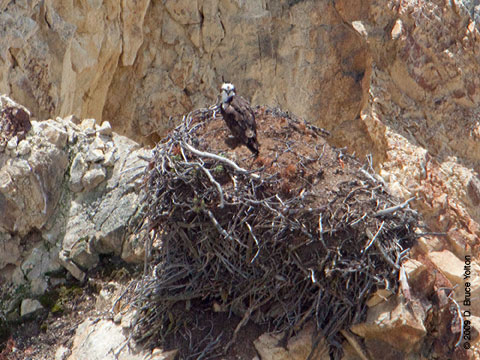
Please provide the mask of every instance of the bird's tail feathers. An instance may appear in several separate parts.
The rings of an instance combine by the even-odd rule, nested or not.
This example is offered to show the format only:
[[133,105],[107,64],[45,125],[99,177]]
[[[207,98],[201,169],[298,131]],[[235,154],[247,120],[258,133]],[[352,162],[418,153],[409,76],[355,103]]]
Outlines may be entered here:
[[259,153],[259,145],[257,140],[255,139],[257,138],[248,138],[247,143],[246,145],[249,150],[256,155],[260,154]]

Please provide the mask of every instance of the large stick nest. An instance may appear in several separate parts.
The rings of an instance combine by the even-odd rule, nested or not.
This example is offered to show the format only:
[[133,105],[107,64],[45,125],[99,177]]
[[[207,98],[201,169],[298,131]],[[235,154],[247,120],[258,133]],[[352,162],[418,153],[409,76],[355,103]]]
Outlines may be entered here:
[[[151,342],[164,341],[169,334],[185,332],[192,325],[187,313],[216,309],[236,314],[242,318],[231,341],[248,320],[267,325],[271,331],[285,331],[286,339],[307,321],[314,321],[320,334],[331,344],[331,353],[339,355],[341,349],[339,331],[365,319],[366,301],[378,288],[396,291],[402,256],[415,239],[414,228],[417,222],[415,212],[408,208],[408,202],[401,204],[388,193],[383,184],[374,173],[370,161],[363,165],[352,157],[328,145],[321,130],[275,109],[256,108],[256,114],[261,156],[254,159],[243,144],[232,149],[228,130],[214,107],[189,113],[169,136],[155,148],[153,161],[146,174],[147,212],[145,219],[153,241],[161,244],[151,262],[152,268],[137,290],[136,301],[139,308],[135,332],[137,339]],[[226,345],[213,336],[211,341],[191,345],[190,352],[181,355],[186,358],[215,356]]]

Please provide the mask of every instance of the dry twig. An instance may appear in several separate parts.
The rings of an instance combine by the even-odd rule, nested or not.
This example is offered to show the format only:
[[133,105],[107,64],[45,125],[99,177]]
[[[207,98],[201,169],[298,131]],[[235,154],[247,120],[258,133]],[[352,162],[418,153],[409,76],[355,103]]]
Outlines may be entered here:
[[[214,153],[202,139],[202,130],[215,116],[216,106],[188,114],[183,121],[153,152],[153,168],[146,173],[147,210],[145,216],[152,234],[162,243],[150,265],[152,269],[137,287],[136,302],[138,313],[135,329],[137,339],[152,342],[164,342],[169,335],[179,334],[194,341],[188,331],[189,316],[195,307],[211,309],[214,302],[244,318],[234,331],[234,338],[249,319],[268,326],[273,331],[286,331],[287,337],[311,319],[323,334],[336,357],[340,356],[340,331],[365,318],[367,297],[379,288],[388,287],[396,291],[402,251],[414,241],[415,214],[405,208],[413,198],[398,206],[388,207],[392,200],[382,183],[376,180],[371,165],[364,167],[353,158],[342,153],[342,165],[337,160],[340,152],[319,141],[320,129],[306,126],[313,141],[309,142],[301,137],[304,126],[298,120],[270,111],[269,136],[278,140],[268,156],[276,163],[286,156],[295,158],[291,173],[295,175],[297,188],[289,189],[284,176],[265,165],[252,171],[225,156]],[[229,340],[209,332],[206,342],[191,347],[189,356],[206,354],[205,349],[218,348]],[[285,132],[281,126],[274,127],[271,122],[276,119],[280,123],[286,119]],[[320,182],[328,176],[330,183]]]

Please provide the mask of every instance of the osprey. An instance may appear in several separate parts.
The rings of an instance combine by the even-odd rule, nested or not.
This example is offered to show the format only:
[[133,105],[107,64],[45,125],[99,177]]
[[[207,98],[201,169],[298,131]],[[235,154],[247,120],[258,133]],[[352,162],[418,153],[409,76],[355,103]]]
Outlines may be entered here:
[[236,95],[234,85],[230,83],[223,83],[221,89],[221,99],[222,103],[220,108],[223,118],[234,137],[240,141],[248,147],[248,149],[256,155],[259,153],[259,144],[257,140],[255,116],[250,104],[244,98]]

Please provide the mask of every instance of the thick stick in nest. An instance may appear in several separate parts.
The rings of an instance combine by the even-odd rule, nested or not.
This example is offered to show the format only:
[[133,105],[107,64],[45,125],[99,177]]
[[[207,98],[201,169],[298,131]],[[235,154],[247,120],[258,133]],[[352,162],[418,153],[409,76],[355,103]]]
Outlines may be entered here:
[[[232,343],[241,327],[249,320],[268,325],[272,331],[284,331],[287,338],[308,320],[315,321],[319,333],[330,343],[332,356],[337,357],[341,354],[340,332],[363,320],[366,312],[366,299],[379,288],[387,288],[395,293],[402,251],[414,241],[415,213],[408,208],[408,202],[398,205],[375,178],[371,164],[362,167],[355,159],[329,146],[318,129],[276,111],[262,108],[257,109],[257,123],[263,138],[261,157],[253,165],[246,160],[239,160],[242,149],[229,150],[217,139],[224,135],[221,122],[216,117],[216,107],[188,114],[180,125],[156,148],[152,169],[146,173],[148,210],[144,222],[162,243],[152,264],[152,270],[138,287],[136,302],[139,310],[135,332],[139,340],[155,341],[154,334],[163,342],[169,334],[184,333],[188,327],[184,307],[199,302],[208,308],[220,303],[221,308],[239,315],[242,319],[228,344]],[[226,344],[213,336],[209,349],[213,355]]]

